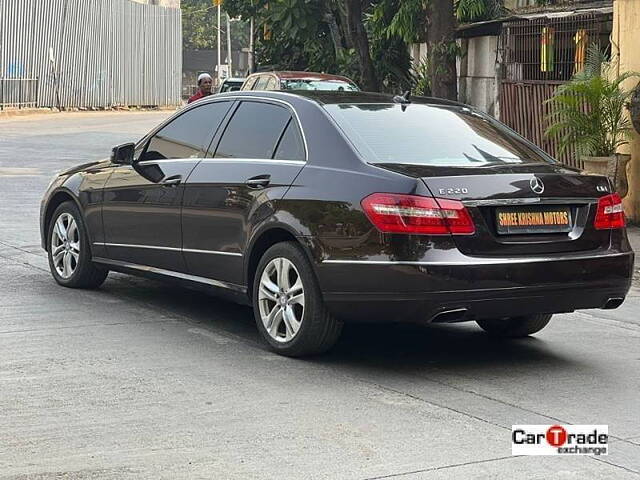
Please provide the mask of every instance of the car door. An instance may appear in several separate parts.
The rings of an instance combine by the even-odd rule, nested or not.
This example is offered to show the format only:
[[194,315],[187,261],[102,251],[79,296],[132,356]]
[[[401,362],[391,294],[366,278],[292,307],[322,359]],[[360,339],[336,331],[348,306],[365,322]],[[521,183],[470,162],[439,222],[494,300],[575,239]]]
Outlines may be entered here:
[[184,259],[182,255],[181,206],[184,189],[184,183],[195,166],[205,155],[212,138],[231,105],[231,100],[205,104],[189,109],[158,130],[145,142],[138,146],[139,152],[132,165],[116,166],[104,189],[103,217],[106,251],[110,259],[181,272],[186,270]]
[[272,200],[281,198],[305,164],[306,155],[303,136],[294,113],[288,106],[270,101],[247,100],[238,103],[224,130],[212,143],[217,144],[213,158],[207,158],[198,165],[186,183],[182,216],[184,254],[189,273],[241,286],[243,282],[244,255],[252,228],[270,216],[273,211]]

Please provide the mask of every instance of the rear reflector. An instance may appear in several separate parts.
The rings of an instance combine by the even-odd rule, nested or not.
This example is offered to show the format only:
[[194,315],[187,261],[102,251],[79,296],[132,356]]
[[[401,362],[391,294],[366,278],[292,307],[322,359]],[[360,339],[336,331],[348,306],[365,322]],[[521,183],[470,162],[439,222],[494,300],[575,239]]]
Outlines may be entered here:
[[385,193],[375,193],[368,196],[361,201],[362,208],[369,219],[380,231],[387,233],[397,233],[435,235],[462,234],[467,235],[475,233],[475,227],[467,209],[460,201],[445,199],[438,199],[420,196]]
[[598,202],[596,215],[594,223],[595,228],[599,230],[608,229],[616,229],[625,227],[626,222],[621,199],[617,193],[613,193],[599,198]]

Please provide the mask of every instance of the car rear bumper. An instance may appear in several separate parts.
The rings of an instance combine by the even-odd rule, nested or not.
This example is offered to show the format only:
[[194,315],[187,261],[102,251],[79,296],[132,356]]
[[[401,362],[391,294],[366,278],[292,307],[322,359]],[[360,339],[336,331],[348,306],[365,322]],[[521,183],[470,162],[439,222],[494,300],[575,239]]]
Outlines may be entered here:
[[615,308],[627,294],[631,283],[634,255],[630,250],[596,254],[573,254],[554,258],[494,259],[468,257],[468,262],[458,261],[454,263],[369,261],[325,261],[318,267],[318,274],[325,301],[333,314],[346,320],[375,321],[449,322],[532,314],[570,312],[578,309]]

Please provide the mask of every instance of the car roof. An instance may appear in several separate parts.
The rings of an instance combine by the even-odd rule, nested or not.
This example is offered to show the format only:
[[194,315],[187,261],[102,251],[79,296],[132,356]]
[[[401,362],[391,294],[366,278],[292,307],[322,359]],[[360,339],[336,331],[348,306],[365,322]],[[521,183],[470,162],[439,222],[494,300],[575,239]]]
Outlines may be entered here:
[[[351,91],[278,91],[247,90],[243,91],[227,92],[215,95],[217,99],[228,97],[261,97],[267,99],[272,98],[286,101],[290,101],[294,99],[311,101],[320,105],[343,104],[394,104],[394,95],[373,92]],[[411,103],[444,106],[451,106],[473,108],[459,102],[438,98],[415,96],[410,96]]]
[[223,82],[243,82],[247,79],[243,77],[231,77],[223,79]]
[[265,71],[263,72],[258,72],[253,75],[266,74],[271,74],[283,79],[294,79],[317,80],[338,80],[350,83],[354,83],[352,80],[344,76],[323,73],[303,71]]

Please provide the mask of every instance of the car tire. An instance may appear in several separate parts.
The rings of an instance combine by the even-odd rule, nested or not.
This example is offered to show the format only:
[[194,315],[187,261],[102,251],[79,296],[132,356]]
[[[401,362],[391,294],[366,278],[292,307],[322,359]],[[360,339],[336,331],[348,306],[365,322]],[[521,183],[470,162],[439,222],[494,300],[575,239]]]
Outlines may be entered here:
[[50,270],[56,282],[64,287],[89,289],[99,287],[105,280],[108,274],[108,270],[95,264],[91,260],[90,244],[83,218],[77,206],[70,200],[59,205],[54,212],[49,223],[47,234],[47,247]]
[[272,246],[263,255],[258,264],[253,284],[252,301],[257,328],[274,351],[285,356],[296,357],[323,353],[333,347],[340,335],[343,323],[329,313],[324,303],[316,276],[311,264],[302,248],[294,242],[283,242]]
[[513,338],[524,337],[535,333],[541,330],[548,324],[552,317],[552,314],[540,314],[538,315],[533,315],[493,319],[478,320],[477,322],[481,328],[491,335],[508,338]]

